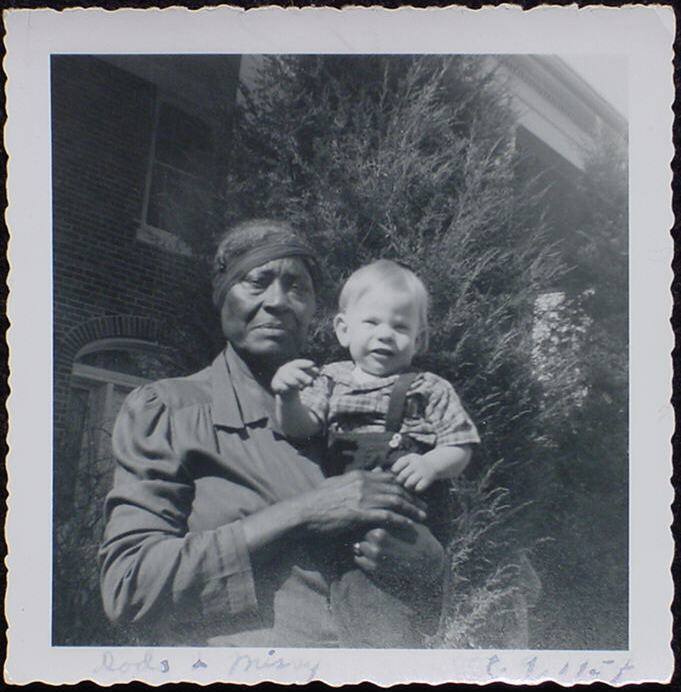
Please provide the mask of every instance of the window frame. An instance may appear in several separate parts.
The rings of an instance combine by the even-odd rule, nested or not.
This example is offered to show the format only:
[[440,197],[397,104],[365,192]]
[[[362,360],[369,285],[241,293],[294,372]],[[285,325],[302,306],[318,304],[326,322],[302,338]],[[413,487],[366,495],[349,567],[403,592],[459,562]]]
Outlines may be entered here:
[[[67,418],[74,415],[75,399],[73,395],[76,390],[82,391],[87,399],[88,414],[96,413],[95,420],[104,419],[111,413],[116,389],[125,390],[126,394],[138,387],[149,383],[154,380],[106,368],[98,367],[79,362],[82,357],[92,353],[115,350],[144,352],[158,354],[162,348],[158,344],[151,341],[133,338],[112,337],[91,341],[79,350],[74,357],[68,384]],[[83,439],[87,427],[81,420],[76,428],[69,428],[67,443],[60,448],[60,452],[65,452],[73,461],[60,470],[63,476],[61,488],[60,512],[68,515],[77,499],[79,478],[83,470]],[[96,432],[95,446],[98,450],[104,444],[100,432]],[[88,420],[89,425],[94,421]]]
[[[155,89],[154,98],[154,107],[149,150],[147,158],[141,214],[136,236],[139,241],[155,246],[170,252],[188,257],[193,257],[192,249],[184,240],[172,232],[154,225],[147,222],[148,213],[155,166],[159,124],[161,111],[163,104],[168,104],[191,116],[199,118],[206,126],[212,139],[214,133],[211,126],[210,119],[206,117],[206,112],[195,104],[180,97],[176,94],[160,88],[154,84]],[[190,173],[161,162],[162,165],[189,177],[197,177]]]

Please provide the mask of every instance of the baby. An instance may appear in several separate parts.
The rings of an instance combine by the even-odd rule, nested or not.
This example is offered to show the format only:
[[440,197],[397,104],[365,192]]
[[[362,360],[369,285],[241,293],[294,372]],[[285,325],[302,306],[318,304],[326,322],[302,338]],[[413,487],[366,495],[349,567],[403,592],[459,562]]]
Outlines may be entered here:
[[[412,358],[428,346],[427,295],[424,285],[412,271],[390,260],[378,260],[355,271],[344,284],[339,299],[339,311],[333,322],[339,343],[349,351],[352,361],[332,363],[317,370],[313,362],[302,358],[282,365],[272,380],[278,423],[284,435],[298,441],[323,434],[328,437],[329,458],[325,465],[326,474],[338,474],[354,469],[389,468],[404,487],[422,494],[436,481],[456,478],[470,461],[470,445],[479,442],[477,431],[450,383],[434,374],[411,369]],[[419,646],[414,637],[400,634],[410,628],[413,613],[398,599],[376,593],[379,588],[357,569],[347,570],[340,577],[337,591],[337,619],[347,624],[345,645],[390,646]],[[356,617],[361,617],[362,627],[357,629]]]
[[[272,381],[272,389],[276,396],[276,409],[279,426],[287,437],[299,440],[331,432],[373,432],[384,430],[390,394],[400,374],[409,371],[414,354],[426,350],[428,337],[427,312],[428,297],[423,283],[408,269],[389,260],[379,260],[354,272],[344,284],[339,301],[340,310],[333,322],[339,343],[349,350],[352,360],[326,365],[319,373],[311,361],[302,359],[291,361],[279,368]],[[450,384],[433,373],[423,372],[418,374],[409,388],[404,419],[398,436],[393,436],[388,444],[393,451],[401,442],[401,436],[407,435],[432,449],[422,454],[410,453],[400,457],[390,468],[405,487],[420,493],[430,487],[435,480],[455,478],[464,470],[471,456],[469,444],[479,442],[478,434]]]

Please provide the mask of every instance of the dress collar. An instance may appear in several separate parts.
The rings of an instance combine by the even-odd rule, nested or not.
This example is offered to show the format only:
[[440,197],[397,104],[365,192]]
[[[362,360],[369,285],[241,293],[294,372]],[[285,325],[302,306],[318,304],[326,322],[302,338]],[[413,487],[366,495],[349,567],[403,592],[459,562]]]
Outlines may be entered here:
[[229,344],[226,349],[214,360],[212,367],[211,379],[213,394],[213,420],[216,425],[239,429],[251,424],[269,420],[271,426],[273,422],[274,399],[271,393],[267,391],[256,381],[247,365]]

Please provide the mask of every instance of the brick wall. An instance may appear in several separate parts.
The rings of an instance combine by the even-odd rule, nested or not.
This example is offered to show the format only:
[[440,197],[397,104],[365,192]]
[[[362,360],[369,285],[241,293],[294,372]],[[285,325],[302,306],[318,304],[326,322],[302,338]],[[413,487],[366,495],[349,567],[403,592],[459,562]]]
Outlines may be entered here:
[[[54,521],[53,641],[60,645],[115,642],[115,632],[108,626],[99,602],[96,554],[102,527],[87,528],[88,517],[100,517],[104,488],[90,485],[76,465],[83,453],[79,438],[70,439],[68,429],[76,429],[88,416],[70,393],[74,357],[85,344],[111,337],[131,337],[159,344],[159,353],[175,352],[177,359],[165,359],[169,376],[205,365],[220,346],[219,323],[212,307],[206,267],[197,260],[170,252],[138,240],[153,129],[156,88],[151,82],[107,62],[90,56],[54,56],[51,65],[52,115],[54,350]],[[73,504],[74,488],[90,492],[85,511],[78,511]],[[85,466],[86,475],[96,477],[97,468]]]
[[[192,259],[143,243],[136,238],[142,212],[145,181],[152,136],[155,93],[155,85],[92,56],[54,56],[51,66],[53,145],[53,205],[55,398],[54,405],[55,433],[57,438],[63,429],[69,377],[74,353],[66,345],[68,335],[89,320],[110,315],[131,315],[161,320],[160,339],[172,344],[178,332],[172,325],[188,314],[211,320],[206,272]],[[197,329],[197,342],[180,344],[187,352],[196,349],[198,363],[206,346],[199,338]],[[201,324],[202,330],[214,333],[214,327]]]
[[[54,406],[55,438],[59,438],[64,427],[69,381],[74,353],[68,346],[70,334],[89,321],[106,316],[129,315],[160,322],[159,341],[194,355],[196,363],[204,362],[213,343],[206,345],[206,338],[217,339],[217,322],[211,311],[206,269],[194,260],[139,241],[136,237],[142,212],[145,181],[152,138],[155,91],[153,84],[92,56],[54,56],[51,64],[53,211],[55,391]],[[201,323],[192,331],[192,318]],[[185,335],[195,332],[195,341]],[[180,321],[185,329],[176,328]]]

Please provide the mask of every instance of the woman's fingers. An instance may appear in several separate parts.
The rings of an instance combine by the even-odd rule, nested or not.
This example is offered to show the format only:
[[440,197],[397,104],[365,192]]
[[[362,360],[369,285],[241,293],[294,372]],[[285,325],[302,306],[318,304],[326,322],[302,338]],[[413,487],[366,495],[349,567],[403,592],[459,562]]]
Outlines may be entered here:
[[381,528],[376,528],[368,531],[364,538],[364,542],[368,544],[373,544],[377,546],[381,545],[385,542],[388,537],[388,533],[385,529]]
[[381,551],[378,545],[367,540],[353,544],[353,550],[354,560],[357,565],[367,572],[372,572],[376,569],[381,558]]
[[354,563],[364,571],[368,573],[372,573],[376,571],[377,567],[377,563],[362,555],[354,555]]
[[444,550],[426,527],[421,524],[416,524],[405,530],[388,526],[384,528],[374,527],[368,531],[363,538],[354,545],[358,549],[352,551],[355,564],[376,579],[398,579],[400,584],[410,583],[420,588],[423,584],[432,584],[441,577],[444,558]]
[[424,521],[427,515],[425,511],[409,500],[396,494],[386,494],[376,496],[376,503],[379,507],[388,509],[406,516],[416,521]]
[[409,492],[399,483],[399,479],[392,474],[381,472],[381,474],[372,474],[369,483],[369,492],[364,500],[375,504],[380,502],[379,506],[406,512],[416,520],[421,521],[425,518],[426,503]]
[[[395,478],[393,473],[379,469],[377,466],[372,471],[369,477],[372,481],[380,481],[390,483],[394,483]],[[359,471],[355,473],[360,477],[365,472]]]
[[400,484],[397,479],[393,479],[393,482],[388,486],[387,491],[390,494],[396,494],[404,500],[424,511],[427,511],[427,505],[425,501],[411,493]]
[[382,526],[391,526],[405,528],[412,527],[415,521],[401,513],[385,509],[375,509],[373,510],[367,510],[364,514],[364,519],[367,524],[372,524]]
[[394,475],[388,472],[353,471],[345,475],[326,479],[317,489],[305,495],[303,510],[303,519],[306,526],[314,532],[338,532],[360,527],[379,526],[409,529],[416,523],[422,523],[426,518],[426,505],[422,500],[403,488],[397,483]]
[[[368,534],[363,541],[355,543],[353,547],[357,549],[352,552],[359,556],[363,556],[375,562],[379,560],[381,553],[379,543],[369,540]],[[384,528],[380,530],[385,532]]]
[[409,494],[404,492],[404,490],[398,482],[398,477],[394,473],[381,470],[377,471],[373,471],[367,475],[365,479],[369,487],[384,492],[392,492],[403,495],[405,497],[409,497]]

